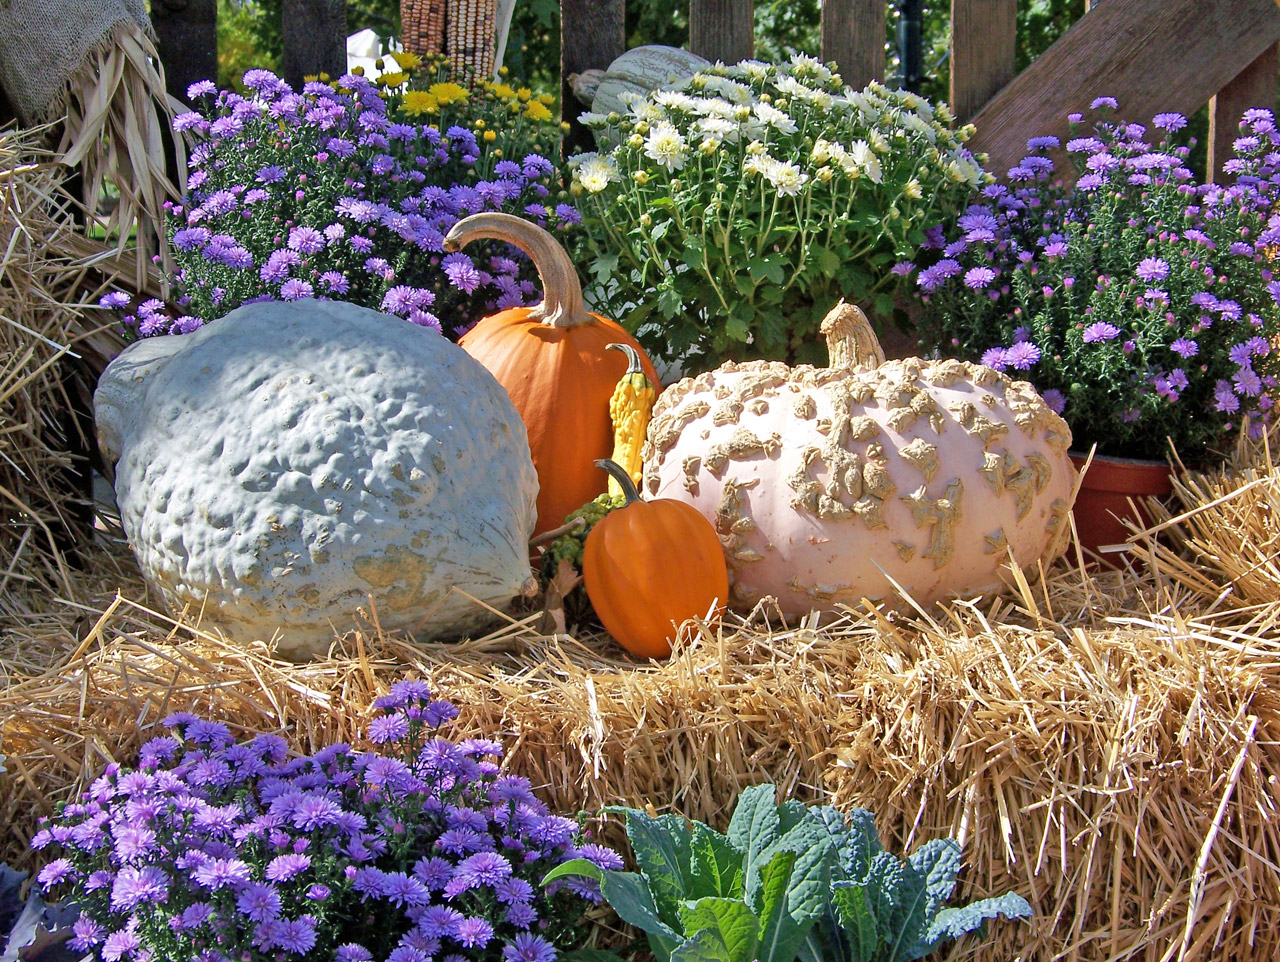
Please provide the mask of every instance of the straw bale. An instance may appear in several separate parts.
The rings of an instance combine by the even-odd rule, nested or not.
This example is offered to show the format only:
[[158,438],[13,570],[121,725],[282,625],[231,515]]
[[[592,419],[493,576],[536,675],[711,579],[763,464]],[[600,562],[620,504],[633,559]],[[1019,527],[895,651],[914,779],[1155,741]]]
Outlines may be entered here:
[[[1275,470],[1268,459],[1212,482],[1183,477],[1184,502],[1164,514],[1162,532],[1137,535],[1122,568],[1100,573],[1065,563],[1047,572],[1016,572],[1002,595],[901,614],[865,608],[787,626],[763,604],[748,618],[715,630],[696,623],[669,663],[636,664],[600,635],[540,635],[537,611],[465,644],[420,644],[379,631],[376,611],[365,611],[325,657],[300,666],[274,657],[269,643],[238,649],[199,627],[198,611],[175,620],[157,612],[118,538],[107,537],[72,593],[55,596],[11,587],[0,605],[0,735],[10,771],[0,775],[0,818],[9,828],[0,857],[31,867],[33,819],[76,791],[111,759],[128,763],[165,713],[182,709],[218,717],[240,733],[279,732],[300,752],[360,735],[376,698],[401,676],[423,677],[462,709],[457,734],[497,737],[507,745],[509,768],[529,777],[549,804],[567,812],[614,803],[648,805],[722,825],[740,788],[769,779],[793,797],[871,808],[888,847],[903,852],[942,834],[962,839],[966,864],[960,895],[969,898],[1015,888],[1035,907],[1033,922],[995,925],[990,943],[957,945],[948,958],[1051,960],[1267,960],[1280,957],[1280,596],[1261,582],[1246,591],[1206,591],[1178,565],[1210,583],[1215,577],[1203,553],[1179,552],[1174,519],[1200,505],[1206,513],[1259,490]],[[1256,545],[1245,545],[1216,571],[1243,571]],[[1263,538],[1267,532],[1240,527],[1240,537]]]

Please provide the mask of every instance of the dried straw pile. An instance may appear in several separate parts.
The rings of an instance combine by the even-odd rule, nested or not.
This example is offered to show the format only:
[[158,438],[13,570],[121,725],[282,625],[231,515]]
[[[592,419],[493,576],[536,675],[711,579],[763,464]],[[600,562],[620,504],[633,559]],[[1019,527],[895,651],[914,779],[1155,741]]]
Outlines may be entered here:
[[45,130],[9,131],[0,136],[0,598],[19,586],[72,590],[62,552],[76,540],[78,523],[66,473],[72,466],[72,449],[85,446],[71,413],[75,379],[84,374],[84,365],[107,350],[112,337],[101,319],[78,307],[87,297],[96,299],[104,277],[80,256],[93,246],[75,233],[71,201],[60,187],[67,173],[39,145]]
[[[322,660],[298,667],[273,658],[266,644],[248,652],[155,612],[119,544],[102,556],[75,603],[54,603],[33,622],[11,628],[1,652],[12,682],[0,699],[0,723],[10,772],[0,776],[0,819],[10,826],[3,857],[23,862],[33,819],[111,759],[127,760],[163,714],[183,708],[211,714],[246,732],[278,730],[304,751],[359,734],[375,697],[405,673],[425,677],[462,708],[460,730],[503,737],[514,769],[531,777],[549,803],[568,811],[618,802],[643,803],[721,824],[739,788],[769,778],[799,797],[873,808],[887,844],[900,851],[942,833],[964,839],[968,895],[1017,888],[1038,913],[1032,925],[1002,925],[986,947],[959,946],[952,958],[1273,960],[1280,950],[1280,594],[1240,577],[1235,592],[1222,593],[1228,579],[1255,570],[1249,545],[1226,561],[1207,552],[1193,562],[1148,538],[1135,548],[1158,565],[1093,576],[1062,566],[1033,586],[1021,578],[1003,597],[894,618],[863,610],[831,624],[781,628],[763,612],[729,631],[699,633],[669,664],[641,666],[622,661],[605,638],[540,637],[531,617],[469,644],[416,646],[380,633],[372,612]],[[1242,479],[1188,477],[1180,489],[1206,531],[1251,505],[1260,519],[1280,496],[1280,470],[1260,462]],[[61,654],[48,671],[9,657],[37,645]],[[1167,526],[1175,541],[1192,539],[1201,528],[1187,517]],[[1267,524],[1240,522],[1246,540],[1270,538]]]

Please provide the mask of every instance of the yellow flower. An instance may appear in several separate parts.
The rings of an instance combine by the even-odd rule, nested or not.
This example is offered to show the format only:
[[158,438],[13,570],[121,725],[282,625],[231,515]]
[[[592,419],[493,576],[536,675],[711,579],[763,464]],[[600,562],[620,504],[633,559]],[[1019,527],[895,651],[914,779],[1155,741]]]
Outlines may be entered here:
[[363,77],[365,73],[365,70],[363,66],[357,65],[356,67],[352,68],[351,73],[357,76]]
[[535,121],[543,122],[550,121],[552,118],[550,111],[544,104],[536,101],[530,101],[525,111],[525,116]]
[[409,51],[397,51],[392,55],[402,71],[412,71],[421,65],[422,61],[421,57]]
[[379,84],[388,87],[398,87],[407,81],[409,76],[406,72],[399,72],[383,73],[378,80]]
[[537,99],[541,104],[548,106],[552,105],[554,102],[554,96],[550,94],[541,94]]
[[562,131],[567,132],[571,129],[571,125],[567,121],[563,121],[559,124]]
[[438,109],[438,102],[436,97],[428,91],[408,91],[404,96],[402,107],[403,111],[407,114],[415,116],[428,113],[435,113]]
[[458,84],[446,82],[433,84],[428,89],[428,93],[435,97],[439,105],[443,106],[457,102],[465,102],[468,98],[468,92]]
[[485,130],[482,136],[484,141],[488,143],[493,143],[496,139],[496,133],[492,130]]
[[315,82],[319,80],[319,74],[311,74],[309,75],[304,75],[304,82]]
[[477,119],[474,123],[475,128],[479,130],[483,130],[485,128],[486,124],[483,119]]
[[519,88],[516,92],[516,96],[521,102],[531,100],[532,94],[530,88]]
[[516,98],[516,92],[511,86],[505,83],[487,85],[487,88],[500,98],[504,100],[511,100]]

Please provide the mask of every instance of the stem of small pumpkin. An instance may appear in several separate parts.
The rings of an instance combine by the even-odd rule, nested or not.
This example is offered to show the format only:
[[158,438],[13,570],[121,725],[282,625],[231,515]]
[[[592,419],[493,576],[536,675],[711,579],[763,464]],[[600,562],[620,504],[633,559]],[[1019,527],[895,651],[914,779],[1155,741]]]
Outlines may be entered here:
[[628,344],[622,343],[611,343],[606,345],[606,349],[611,350],[616,350],[624,352],[628,360],[628,367],[624,373],[627,375],[641,373],[643,368],[640,356],[638,352],[635,348]]
[[624,507],[640,501],[641,497],[635,485],[627,471],[611,459],[598,459],[594,461],[598,467],[607,472],[618,484],[621,488],[625,501]]
[[443,239],[443,250],[450,252],[458,251],[474,240],[488,238],[499,240],[520,248],[534,262],[543,292],[543,303],[532,310],[530,316],[551,327],[569,328],[588,323],[591,319],[584,307],[581,287],[575,267],[567,252],[550,233],[533,223],[516,216],[500,212],[483,212],[460,219]]
[[829,367],[845,369],[854,368],[874,368],[884,363],[886,359],[881,345],[865,314],[856,306],[841,300],[824,318],[819,328],[826,338],[829,352]]

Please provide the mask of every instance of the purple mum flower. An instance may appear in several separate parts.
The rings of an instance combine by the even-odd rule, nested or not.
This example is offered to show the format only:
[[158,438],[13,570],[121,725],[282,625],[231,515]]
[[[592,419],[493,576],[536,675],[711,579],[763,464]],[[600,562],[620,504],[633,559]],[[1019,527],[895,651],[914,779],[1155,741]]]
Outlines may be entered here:
[[1097,110],[1105,108],[1118,109],[1118,101],[1113,97],[1107,96],[1103,96],[1094,99],[1090,104],[1091,109]]
[[239,911],[253,922],[264,922],[278,917],[282,907],[282,900],[279,892],[273,887],[264,883],[252,882],[242,888],[236,898],[236,905]]
[[996,272],[990,268],[986,267],[975,267],[968,270],[964,276],[964,282],[966,286],[972,289],[983,289],[989,286],[996,277]]
[[1057,389],[1047,389],[1042,395],[1043,399],[1048,407],[1057,414],[1061,415],[1065,409],[1066,405],[1066,399],[1062,392]]
[[162,903],[167,899],[170,879],[168,875],[156,866],[124,866],[116,877],[112,887],[110,902],[112,910],[119,912],[128,912],[140,905],[149,902]]
[[493,926],[486,920],[477,916],[465,917],[455,928],[454,939],[465,948],[482,948],[488,944],[494,936]]
[[311,864],[311,857],[304,853],[287,853],[274,857],[266,868],[263,876],[270,881],[279,882],[288,881],[309,868]]
[[312,297],[314,292],[311,284],[298,278],[291,278],[281,286],[280,295],[286,301],[295,301]]
[[1082,335],[1084,343],[1093,343],[1109,341],[1119,336],[1121,332],[1119,328],[1108,322],[1099,321],[1088,325],[1084,330]]
[[314,228],[305,225],[292,228],[289,235],[288,242],[289,248],[304,254],[315,253],[323,249],[326,245],[324,236]]
[[1007,350],[1003,347],[993,347],[986,350],[981,357],[980,363],[984,366],[989,367],[997,371],[1003,372],[1008,365],[1007,356]]
[[1042,353],[1039,347],[1027,341],[1015,344],[1006,350],[1006,363],[1017,370],[1028,370],[1032,367],[1041,359]]
[[1147,257],[1140,262],[1135,272],[1140,279],[1147,283],[1159,282],[1168,277],[1170,269],[1169,264],[1161,258]]
[[1199,351],[1199,346],[1197,342],[1193,340],[1184,338],[1179,338],[1170,345],[1170,349],[1174,352],[1185,358],[1189,358],[1195,356]]
[[466,254],[459,252],[448,254],[444,259],[442,265],[444,272],[452,284],[459,289],[469,294],[474,292],[480,286],[481,280],[479,272]]
[[[398,714],[377,718],[370,724],[368,736],[370,741],[376,744],[398,741],[408,735],[410,728],[408,719]],[[388,310],[387,302],[391,295],[390,290],[383,301],[383,309]],[[392,313],[400,313],[393,310]]]
[[541,937],[530,933],[518,933],[513,940],[503,948],[503,959],[507,962],[555,962],[557,955],[557,950],[552,944]]

